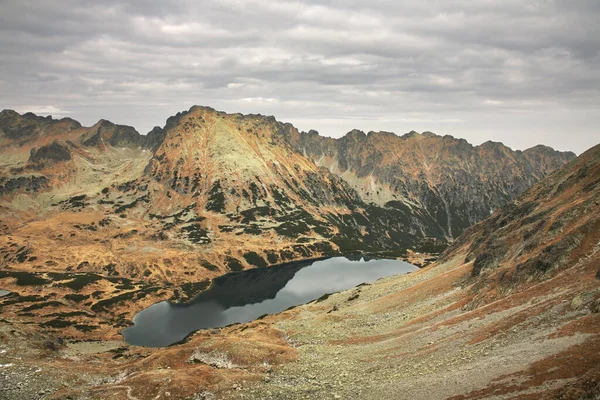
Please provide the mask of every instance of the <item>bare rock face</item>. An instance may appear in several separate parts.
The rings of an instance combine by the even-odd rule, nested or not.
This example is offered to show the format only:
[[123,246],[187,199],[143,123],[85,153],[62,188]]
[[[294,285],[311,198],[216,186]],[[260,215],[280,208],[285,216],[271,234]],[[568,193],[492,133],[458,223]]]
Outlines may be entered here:
[[64,146],[55,141],[48,145],[43,146],[39,148],[33,148],[30,152],[29,162],[39,169],[45,166],[52,165],[57,163],[69,161],[72,157],[70,151]]
[[353,130],[340,139],[324,138],[314,131],[289,136],[290,144],[300,152],[344,179],[358,192],[364,201],[395,208],[410,207],[414,214],[420,214],[427,217],[426,224],[444,232],[445,236],[450,239],[459,235],[467,228],[486,218],[495,210],[514,198],[532,185],[575,157],[574,153],[557,151],[545,146],[537,146],[524,151],[514,151],[500,143],[487,142],[479,146],[473,146],[463,139],[457,139],[451,136],[439,136],[430,132],[418,133],[414,131],[402,136],[387,132],[364,132]]
[[148,148],[154,149],[160,145],[163,141],[166,133],[164,129],[158,126],[155,126],[147,135],[147,137],[146,144]]
[[467,230],[463,236],[446,251],[447,256],[461,248],[468,248],[466,261],[473,261],[472,277],[478,277],[489,272],[495,275],[494,271],[505,265],[515,264],[515,260],[520,260],[513,271],[504,271],[500,284],[509,286],[528,280],[530,276],[551,276],[561,269],[572,267],[569,263],[570,255],[578,253],[577,249],[597,246],[600,228],[600,145],[589,150],[530,189],[517,199],[509,203],[485,221]]
[[80,139],[83,146],[104,146],[108,144],[115,147],[140,147],[145,145],[147,137],[139,134],[133,127],[124,125],[118,125],[106,120],[101,120],[88,130]]

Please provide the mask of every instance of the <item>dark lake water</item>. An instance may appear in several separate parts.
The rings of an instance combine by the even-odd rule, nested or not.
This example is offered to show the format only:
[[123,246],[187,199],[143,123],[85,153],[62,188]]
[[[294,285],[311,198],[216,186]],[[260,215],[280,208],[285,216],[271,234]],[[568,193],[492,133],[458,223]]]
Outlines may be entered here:
[[292,306],[303,304],[319,298],[324,294],[337,292],[354,287],[362,283],[371,282],[383,277],[411,272],[419,268],[403,261],[383,259],[350,259],[343,256],[324,260],[300,262],[260,269],[254,269],[226,275],[215,279],[209,289],[201,293],[193,300],[187,303],[177,304],[166,301],[154,304],[136,315],[133,320],[134,325],[122,331],[125,341],[130,344],[151,347],[164,347],[179,341],[194,331],[201,329],[221,327],[236,323],[250,322],[265,314],[274,314],[285,310]]

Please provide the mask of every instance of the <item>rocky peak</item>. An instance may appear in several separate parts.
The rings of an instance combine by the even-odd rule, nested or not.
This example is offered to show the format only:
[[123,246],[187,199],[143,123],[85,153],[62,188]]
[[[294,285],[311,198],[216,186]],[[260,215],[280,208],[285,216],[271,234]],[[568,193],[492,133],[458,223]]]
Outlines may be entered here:
[[[169,119],[164,130],[156,130],[154,135],[161,135],[163,139],[156,149],[155,154],[148,168],[149,174],[159,180],[167,182],[175,190],[183,194],[192,194],[199,197],[207,197],[211,188],[218,186],[220,191],[235,192],[237,200],[229,202],[226,206],[235,209],[241,204],[253,205],[260,197],[263,201],[274,201],[271,187],[287,187],[282,179],[288,182],[296,180],[298,186],[309,175],[316,175],[317,167],[312,163],[289,147],[286,142],[280,141],[282,132],[289,132],[293,127],[288,124],[282,124],[270,117],[255,115],[228,114],[216,111],[208,107],[194,106],[187,112],[178,114],[177,119]],[[243,192],[257,194],[244,199]],[[293,191],[303,188],[297,187],[292,184]],[[257,187],[262,194],[258,194]]]
[[577,155],[574,153],[569,151],[567,152],[563,152],[556,150],[551,147],[544,145],[539,144],[523,151],[524,155],[537,155],[553,157],[565,157],[570,159],[574,159]]
[[0,111],[0,118],[16,118],[20,115],[17,112],[11,109],[2,109],[4,110]]
[[491,150],[497,150],[501,149],[502,150],[507,149],[511,150],[501,142],[498,142],[489,140],[485,142],[478,146],[482,149]]
[[574,158],[574,154],[545,149],[532,149],[524,152],[514,151],[500,143],[487,142],[479,146],[473,146],[463,139],[458,139],[448,135],[440,136],[430,132],[419,133],[412,131],[400,137],[394,134],[369,133],[366,140],[363,132],[354,131],[339,139],[332,139],[303,133],[289,138],[293,147],[347,181],[361,196],[364,201],[381,205],[402,203],[421,210],[422,214],[436,221],[438,228],[443,229],[448,237],[455,237],[468,227],[489,216],[491,210],[496,209],[522,192],[536,182]]
[[0,139],[5,138],[5,144],[12,145],[21,146],[34,143],[39,139],[50,136],[59,136],[67,132],[73,131],[81,128],[81,124],[73,119],[65,118],[59,120],[55,119],[50,116],[42,117],[30,112],[25,113],[22,115],[12,110],[3,110],[0,114]]
[[402,138],[406,139],[413,138],[417,138],[421,136],[421,134],[413,130],[401,136]]
[[164,141],[166,134],[166,130],[158,126],[155,126],[147,135],[146,144],[148,148],[155,149]]
[[366,136],[370,139],[375,138],[379,138],[379,137],[383,138],[388,137],[394,137],[398,136],[396,134],[392,132],[382,131],[376,131],[378,132],[373,131],[369,131]]
[[86,132],[81,136],[80,141],[82,145],[91,147],[92,146],[103,148],[108,144],[114,147],[140,147],[145,145],[146,137],[141,135],[133,127],[124,125],[117,125],[107,120],[101,119],[94,125],[86,130]]
[[366,140],[367,139],[367,135],[362,131],[357,129],[353,129],[344,136],[343,135],[342,140],[352,141],[356,141],[361,142]]

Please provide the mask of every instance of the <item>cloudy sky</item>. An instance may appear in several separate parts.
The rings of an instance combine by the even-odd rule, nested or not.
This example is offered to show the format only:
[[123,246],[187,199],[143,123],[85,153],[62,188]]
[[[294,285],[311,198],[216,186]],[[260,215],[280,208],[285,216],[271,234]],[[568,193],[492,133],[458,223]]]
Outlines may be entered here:
[[464,137],[475,145],[491,139],[521,149],[540,143],[579,153],[600,141],[600,0],[413,0],[337,0],[278,1],[272,0],[91,1],[77,0],[0,0],[0,108],[72,117],[89,126],[101,118],[133,126],[143,133],[165,122],[167,117],[198,103],[229,112],[269,114],[295,125],[301,130],[316,129],[325,135],[337,137],[352,129],[393,131],[400,134],[413,130]]

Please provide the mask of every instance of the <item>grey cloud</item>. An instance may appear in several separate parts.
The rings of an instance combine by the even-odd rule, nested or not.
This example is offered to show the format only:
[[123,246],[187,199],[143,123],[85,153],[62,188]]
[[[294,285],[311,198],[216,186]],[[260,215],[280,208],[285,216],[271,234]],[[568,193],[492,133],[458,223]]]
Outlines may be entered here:
[[559,148],[579,152],[599,142],[600,72],[600,7],[597,1],[530,0],[362,1],[181,0],[168,2],[156,0],[86,2],[82,0],[0,2],[0,108],[65,112],[88,125],[103,117],[135,126],[144,133],[173,114],[194,104],[203,104],[233,112],[258,112],[296,123],[300,129],[316,129],[330,136],[339,136],[353,128],[406,132],[412,129],[449,133],[477,143],[492,139],[520,149],[542,142]]

